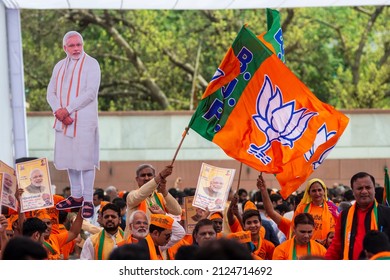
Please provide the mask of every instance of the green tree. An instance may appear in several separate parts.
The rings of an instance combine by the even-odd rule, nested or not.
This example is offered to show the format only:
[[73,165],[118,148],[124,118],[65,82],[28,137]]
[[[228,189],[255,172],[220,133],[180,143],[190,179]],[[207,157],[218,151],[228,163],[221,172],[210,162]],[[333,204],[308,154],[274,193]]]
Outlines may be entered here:
[[[62,49],[62,37],[68,30],[76,30],[84,34],[85,51],[99,60],[102,71],[102,80],[99,95],[99,110],[188,110],[192,102],[195,106],[223,57],[243,24],[248,24],[252,31],[259,34],[266,30],[265,9],[252,10],[177,11],[133,10],[122,11],[110,10],[68,10],[22,11],[22,24],[26,93],[31,110],[47,110],[46,89],[54,64],[65,55]],[[286,54],[286,64],[320,99],[339,108],[384,108],[389,106],[389,85],[390,73],[388,63],[390,44],[388,27],[389,7],[338,8],[282,9],[281,14]]]

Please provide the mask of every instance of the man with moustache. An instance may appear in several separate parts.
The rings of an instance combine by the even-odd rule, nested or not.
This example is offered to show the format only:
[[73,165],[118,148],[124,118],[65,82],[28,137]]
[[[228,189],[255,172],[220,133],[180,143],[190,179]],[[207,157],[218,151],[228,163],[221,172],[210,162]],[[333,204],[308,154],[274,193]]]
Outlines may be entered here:
[[112,203],[108,203],[103,207],[101,211],[101,215],[103,230],[87,238],[85,242],[80,255],[80,259],[85,260],[107,260],[111,252],[117,247],[119,243],[123,241],[124,237],[124,232],[119,228],[120,222],[120,207]]
[[145,212],[140,210],[135,210],[130,216],[128,225],[131,232],[131,233],[125,240],[118,244],[118,246],[121,246],[125,244],[129,244],[138,243],[138,241],[143,239],[148,235],[149,231],[149,222]]
[[149,260],[162,260],[166,259],[162,252],[161,247],[167,245],[171,238],[172,234],[172,226],[175,220],[171,217],[163,214],[151,214],[150,219],[149,234],[145,238],[138,242],[141,246],[148,249],[149,253]]
[[98,120],[98,94],[101,76],[100,67],[97,60],[85,53],[83,47],[83,39],[80,33],[70,30],[63,38],[63,48],[67,56],[56,64],[53,70],[51,79],[47,89],[47,100],[55,116],[54,128],[55,132],[54,165],[59,170],[67,170],[70,182],[71,196],[56,204],[57,210],[61,210],[82,207],[82,215],[84,219],[92,218],[94,208],[92,203],[95,174],[95,168],[99,168],[99,143]]
[[375,198],[375,178],[367,172],[359,172],[351,177],[350,184],[356,202],[341,212],[336,222],[334,238],[326,253],[325,259],[336,260],[342,259],[347,260],[358,260],[364,249],[362,244],[366,233],[372,230],[377,230],[384,233],[390,238],[390,208],[384,205],[378,204]]
[[45,191],[46,187],[42,185],[43,179],[43,175],[42,171],[38,169],[35,169],[31,171],[30,176],[30,185],[27,186],[26,189],[27,192],[33,194],[42,193]]
[[[139,188],[129,193],[126,200],[127,206],[127,213],[126,220],[129,220],[130,214],[137,210],[144,211],[149,219],[151,214],[150,207],[159,207],[166,213],[174,215],[181,215],[182,211],[181,207],[177,200],[167,191],[166,184],[166,178],[172,174],[173,168],[172,164],[167,166],[156,176],[155,168],[149,164],[141,164],[136,171],[136,180]],[[129,226],[126,226],[125,233],[127,238],[130,233]]]

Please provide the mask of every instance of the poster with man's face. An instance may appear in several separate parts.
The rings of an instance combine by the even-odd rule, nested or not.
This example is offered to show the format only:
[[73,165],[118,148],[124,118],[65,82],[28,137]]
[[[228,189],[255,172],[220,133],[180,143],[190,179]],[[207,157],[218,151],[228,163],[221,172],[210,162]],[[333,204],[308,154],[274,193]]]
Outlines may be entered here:
[[212,212],[213,211],[220,211],[224,209],[228,196],[234,177],[235,173],[235,169],[231,169],[216,167],[202,162],[202,165],[194,198],[193,205],[199,208],[203,209],[207,209]]
[[53,197],[51,188],[51,184],[49,172],[48,162],[46,158],[43,158],[34,160],[20,163],[16,165],[16,171],[19,187],[23,189],[24,191],[20,199],[21,207],[21,212],[23,212],[51,207],[55,206],[54,205]]
[[11,167],[4,163],[5,162],[0,161],[0,172],[1,176],[0,185],[0,204],[8,207],[13,209],[13,210],[17,211],[17,201],[15,195],[17,187],[17,182],[15,170]]

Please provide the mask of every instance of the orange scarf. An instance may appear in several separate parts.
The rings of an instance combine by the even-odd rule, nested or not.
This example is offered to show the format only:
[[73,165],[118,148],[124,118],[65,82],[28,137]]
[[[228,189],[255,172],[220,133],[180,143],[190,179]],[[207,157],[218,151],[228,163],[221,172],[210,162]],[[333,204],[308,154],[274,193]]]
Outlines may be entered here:
[[[67,94],[67,100],[66,105],[62,103],[63,87],[64,79],[66,71],[70,61],[70,58],[66,58],[60,68],[57,74],[56,79],[56,92],[59,93],[59,97],[61,108],[63,108],[69,105],[70,101],[78,97],[80,89],[80,85],[81,75],[86,56],[85,52],[81,59],[78,59],[73,68],[70,81],[69,82],[69,86]],[[76,137],[77,112],[76,110],[71,116],[75,121],[70,125],[66,126],[62,123],[55,120],[54,127],[57,131],[63,131],[63,133],[69,137]],[[75,78],[77,83],[73,83],[73,78]]]
[[138,209],[146,213],[149,206],[153,205],[153,203],[154,203],[160,206],[160,208],[166,211],[164,201],[162,194],[156,192],[152,192],[154,193],[148,198],[144,200],[139,204]]
[[[349,255],[350,237],[352,229],[353,218],[355,214],[356,208],[356,203],[350,207],[347,216],[344,231],[344,246],[343,257],[344,261],[349,259]],[[378,218],[377,209],[378,203],[374,200],[374,205],[372,210],[371,211],[371,217],[370,230],[378,230]]]
[[[334,220],[332,215],[326,202],[324,202],[322,208],[322,214],[321,212],[322,218],[322,229],[314,230],[317,232],[321,232],[321,237],[318,239],[325,239],[327,235],[331,230],[332,226],[334,231]],[[311,209],[312,207],[312,203],[308,203],[304,208],[304,213],[312,213]],[[315,239],[317,238],[312,238]]]
[[163,257],[161,252],[159,248],[157,246],[157,249],[150,234],[148,234],[145,239],[147,243],[149,251],[150,256],[150,260],[163,260]]
[[388,251],[383,251],[385,252],[381,252],[374,255],[369,259],[371,260],[390,260],[390,252]]

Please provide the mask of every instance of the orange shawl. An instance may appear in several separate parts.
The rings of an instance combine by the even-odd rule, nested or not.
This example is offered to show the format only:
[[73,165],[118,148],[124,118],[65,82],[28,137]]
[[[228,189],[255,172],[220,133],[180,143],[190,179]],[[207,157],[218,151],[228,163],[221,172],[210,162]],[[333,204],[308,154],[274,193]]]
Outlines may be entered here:
[[[348,261],[349,257],[349,253],[350,237],[352,229],[353,218],[355,213],[356,207],[356,203],[350,207],[347,216],[344,231],[344,244],[343,259]],[[378,219],[377,208],[378,204],[377,201],[374,201],[374,205],[372,210],[371,211],[371,218],[370,229],[373,230],[378,230]]]

